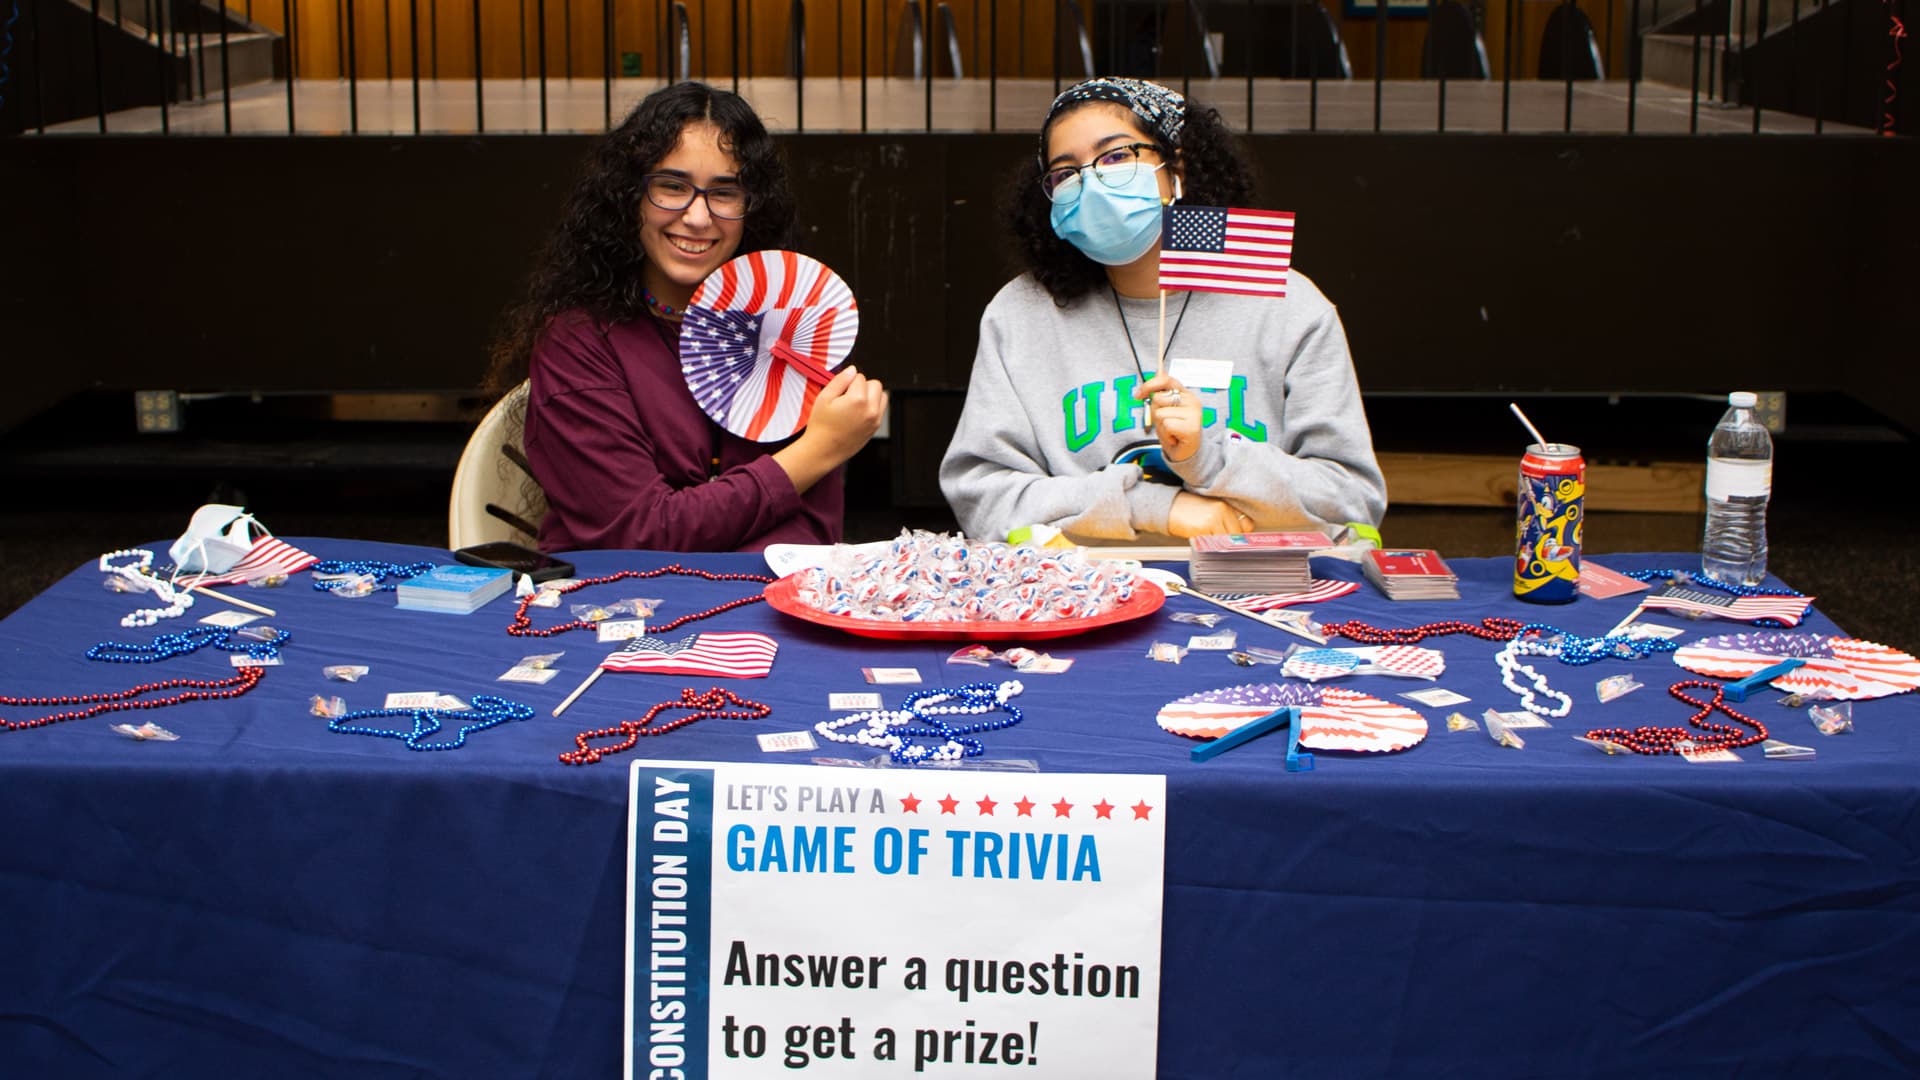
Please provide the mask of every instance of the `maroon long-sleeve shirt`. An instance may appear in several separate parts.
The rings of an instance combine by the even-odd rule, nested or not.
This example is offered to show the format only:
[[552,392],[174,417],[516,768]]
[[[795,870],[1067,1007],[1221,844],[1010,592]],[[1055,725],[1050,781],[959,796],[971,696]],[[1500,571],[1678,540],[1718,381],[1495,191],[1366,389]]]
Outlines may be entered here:
[[838,469],[801,494],[770,455],[780,444],[757,443],[726,432],[700,409],[683,379],[678,356],[678,325],[650,318],[601,326],[582,311],[558,315],[545,329],[532,354],[524,450],[550,505],[538,538],[543,550],[644,549],[679,551],[756,551],[776,542],[831,543],[841,539],[844,496],[842,473]]

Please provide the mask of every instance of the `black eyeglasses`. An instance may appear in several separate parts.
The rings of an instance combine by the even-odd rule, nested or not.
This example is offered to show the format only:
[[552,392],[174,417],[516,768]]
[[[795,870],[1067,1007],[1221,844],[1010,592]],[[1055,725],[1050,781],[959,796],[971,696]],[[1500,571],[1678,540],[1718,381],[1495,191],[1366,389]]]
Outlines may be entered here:
[[1067,166],[1051,169],[1042,174],[1039,182],[1043,192],[1053,203],[1070,204],[1078,200],[1083,189],[1083,172],[1088,169],[1108,187],[1120,188],[1132,180],[1139,165],[1139,155],[1144,151],[1159,153],[1159,148],[1151,143],[1137,142],[1105,150],[1092,161],[1079,166]]
[[736,185],[722,185],[703,189],[677,174],[646,174],[642,179],[647,199],[662,210],[681,211],[689,208],[696,197],[705,196],[710,213],[715,217],[727,219],[742,219],[752,207],[753,199],[747,190]]

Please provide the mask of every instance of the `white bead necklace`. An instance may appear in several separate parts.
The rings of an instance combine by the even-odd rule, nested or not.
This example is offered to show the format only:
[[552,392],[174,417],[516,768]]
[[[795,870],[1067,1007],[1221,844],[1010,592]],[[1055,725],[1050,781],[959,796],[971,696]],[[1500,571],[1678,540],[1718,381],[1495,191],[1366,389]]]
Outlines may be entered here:
[[[1555,656],[1559,654],[1559,646],[1538,641],[1514,638],[1495,656],[1501,672],[1503,685],[1521,698],[1520,704],[1526,710],[1544,717],[1564,717],[1570,713],[1573,703],[1570,695],[1551,689],[1546,678],[1531,667],[1520,662],[1520,655]],[[1536,699],[1539,695],[1559,703],[1551,708],[1540,704]],[[1521,686],[1517,678],[1524,673],[1532,686]]]
[[[123,627],[134,628],[152,626],[161,619],[177,617],[193,604],[193,598],[187,588],[176,589],[173,584],[148,573],[154,559],[151,551],[135,548],[104,553],[99,560],[99,569],[127,581],[131,591],[149,591],[155,594],[166,606],[136,610],[122,617],[120,623]],[[124,558],[134,559],[129,563],[115,563]]]

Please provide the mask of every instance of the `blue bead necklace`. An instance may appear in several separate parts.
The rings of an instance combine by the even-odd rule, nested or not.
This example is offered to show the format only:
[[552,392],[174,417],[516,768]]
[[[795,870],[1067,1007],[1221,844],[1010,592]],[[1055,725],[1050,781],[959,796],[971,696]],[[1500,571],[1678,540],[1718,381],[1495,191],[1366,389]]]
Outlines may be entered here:
[[400,581],[410,579],[433,569],[435,564],[427,562],[400,564],[378,560],[322,560],[311,567],[314,578],[314,588],[318,591],[328,591],[338,581],[320,580],[327,577],[335,578],[363,574],[373,577],[376,582],[375,591],[394,591]]
[[1535,643],[1557,649],[1556,655],[1562,662],[1572,666],[1582,666],[1606,659],[1636,660],[1653,654],[1675,652],[1679,646],[1676,641],[1655,637],[1630,637],[1624,634],[1595,637],[1583,637],[1544,623],[1530,623],[1522,627],[1514,641]]
[[104,642],[90,647],[85,654],[90,660],[124,663],[153,663],[192,653],[210,645],[231,653],[241,653],[256,661],[269,661],[278,657],[280,648],[291,639],[288,631],[271,628],[275,636],[268,640],[245,640],[233,628],[198,627],[181,632],[160,634],[147,644]]
[[[455,750],[462,747],[468,735],[514,720],[524,720],[533,716],[533,709],[529,706],[492,695],[481,694],[472,696],[469,709],[451,710],[432,708],[400,708],[351,711],[329,721],[328,730],[339,733],[398,739],[413,751]],[[431,743],[423,741],[442,730],[442,717],[472,721],[462,725],[451,741]],[[411,730],[388,729],[365,726],[357,722],[385,717],[412,717]]]
[[[1024,714],[1008,700],[1023,691],[1023,686],[1017,679],[1002,683],[980,682],[953,688],[935,688],[912,693],[903,701],[901,712],[925,725],[916,727],[911,720],[890,726],[888,732],[901,740],[888,751],[892,759],[902,764],[917,765],[925,762],[983,756],[985,744],[971,735],[1008,728],[1021,722]],[[949,715],[978,715],[995,712],[1003,715],[971,723],[953,724],[942,718]],[[939,746],[911,743],[915,737],[943,739]]]
[[1651,584],[1657,581],[1665,581],[1678,585],[1694,584],[1700,587],[1718,590],[1740,597],[1773,596],[1799,597],[1806,595],[1787,587],[1771,588],[1718,581],[1702,573],[1678,569],[1650,569],[1627,572],[1627,576],[1639,581]]

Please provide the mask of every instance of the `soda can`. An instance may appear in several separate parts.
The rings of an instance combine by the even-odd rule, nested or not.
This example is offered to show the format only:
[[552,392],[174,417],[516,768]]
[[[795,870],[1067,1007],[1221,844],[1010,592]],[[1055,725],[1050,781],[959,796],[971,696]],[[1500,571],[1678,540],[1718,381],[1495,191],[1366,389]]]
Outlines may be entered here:
[[1514,595],[1521,600],[1539,603],[1564,603],[1576,599],[1580,560],[1586,466],[1578,446],[1557,444],[1530,444],[1521,460],[1519,471],[1517,537]]

